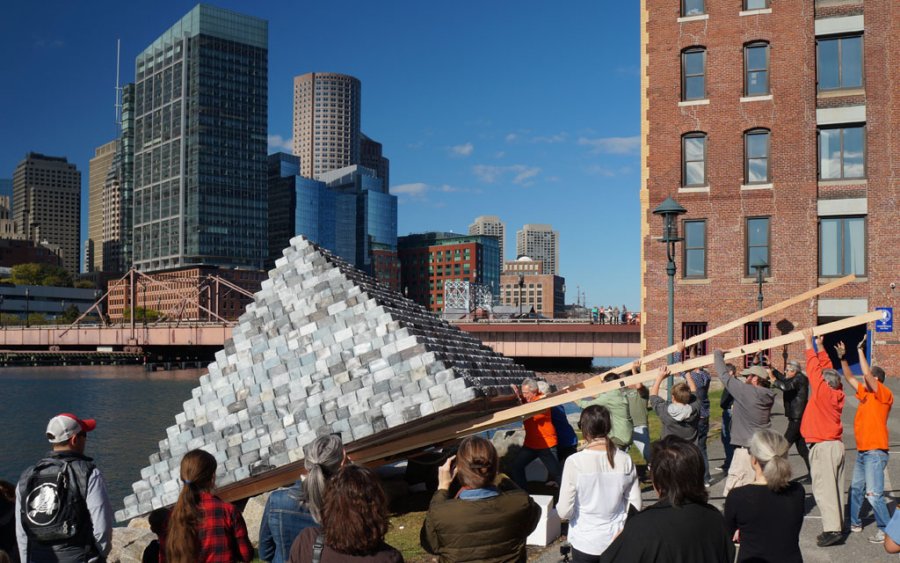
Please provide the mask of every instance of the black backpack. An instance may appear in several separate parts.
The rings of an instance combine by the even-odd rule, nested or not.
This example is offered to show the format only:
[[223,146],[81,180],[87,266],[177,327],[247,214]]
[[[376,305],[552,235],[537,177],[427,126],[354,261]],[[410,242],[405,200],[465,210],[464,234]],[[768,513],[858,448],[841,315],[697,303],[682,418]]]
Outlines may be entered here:
[[44,544],[56,544],[69,542],[91,532],[90,518],[84,518],[87,510],[83,492],[87,490],[87,479],[94,466],[89,465],[86,474],[73,468],[70,460],[46,458],[27,471],[22,480],[25,484],[22,504],[20,510],[22,527],[31,540]]

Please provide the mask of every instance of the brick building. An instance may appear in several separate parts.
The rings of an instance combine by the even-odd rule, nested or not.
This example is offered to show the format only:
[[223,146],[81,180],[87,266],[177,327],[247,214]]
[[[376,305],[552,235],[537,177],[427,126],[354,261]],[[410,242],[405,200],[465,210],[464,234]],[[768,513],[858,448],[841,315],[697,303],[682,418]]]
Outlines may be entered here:
[[[163,272],[136,277],[134,285],[134,307],[146,310],[152,319],[155,311],[174,319],[217,322],[216,317],[201,309],[199,305],[228,320],[235,320],[242,314],[252,298],[230,287],[224,282],[216,283],[216,277],[242,288],[252,294],[260,290],[262,281],[267,277],[266,271],[244,270],[209,267],[195,267]],[[108,284],[107,311],[111,322],[122,322],[125,318],[125,311],[130,308],[129,300],[131,293],[130,277],[112,280]],[[141,317],[136,312],[136,319],[140,321]]]
[[[762,260],[769,265],[763,288],[765,306],[770,305],[852,272],[859,278],[853,283],[765,319],[763,338],[883,307],[900,307],[895,283],[900,282],[897,169],[900,146],[896,141],[899,54],[890,34],[897,28],[896,6],[888,0],[822,0],[778,3],[761,0],[734,2],[720,0],[643,0],[641,15],[642,49],[642,343],[645,353],[666,345],[667,291],[665,246],[659,242],[663,222],[651,212],[670,195],[688,212],[680,218],[675,297],[675,339],[698,333],[756,310],[757,285],[752,265]],[[892,333],[873,333],[873,359],[890,368],[900,365],[899,327]],[[726,349],[757,338],[755,325],[717,337],[712,345]],[[845,338],[850,349],[862,336],[862,327],[826,339],[826,346]],[[779,367],[787,356],[801,353],[799,344],[771,354]]]
[[547,318],[564,317],[565,305],[565,278],[557,275],[543,273],[543,261],[531,259],[525,255],[516,260],[504,262],[503,270],[500,280],[500,304],[517,308],[516,314],[520,311],[526,314],[532,311]]
[[444,280],[463,280],[491,287],[495,298],[499,291],[500,281],[498,241],[496,237],[483,235],[471,236],[439,232],[403,236],[398,238],[398,251],[401,268],[401,285],[403,294],[434,312],[442,311],[444,304]]

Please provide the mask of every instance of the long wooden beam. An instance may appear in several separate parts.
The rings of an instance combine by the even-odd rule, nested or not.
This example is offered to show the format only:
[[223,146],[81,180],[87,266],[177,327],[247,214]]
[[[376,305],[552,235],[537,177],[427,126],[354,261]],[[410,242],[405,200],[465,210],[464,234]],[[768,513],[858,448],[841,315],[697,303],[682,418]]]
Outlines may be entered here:
[[[706,340],[739,327],[745,324],[775,313],[802,302],[847,284],[856,279],[856,274],[851,274],[810,290],[798,295],[709,330],[684,341],[686,346],[690,346]],[[677,350],[677,345],[673,345],[652,353],[639,359],[643,365],[663,357]],[[627,372],[632,368],[629,362],[585,381],[595,380],[600,382],[607,375],[611,373],[620,374]]]
[[[466,436],[522,420],[546,409],[593,396],[618,388],[637,383],[654,380],[663,367],[605,383],[588,380],[566,388],[554,395],[535,402],[517,406],[481,417],[471,418],[429,431],[417,432],[414,427],[409,430],[410,436],[399,437],[392,442],[351,450],[353,460],[358,463],[376,465],[427,447],[460,439]],[[223,488],[219,493],[224,500],[236,500],[250,497],[294,482],[303,473],[303,461],[298,461],[240,483],[235,483]],[[737,358],[763,350],[802,340],[802,332],[796,331],[781,336],[731,349],[725,352],[725,360]],[[880,310],[814,327],[814,335],[822,335],[874,321],[882,317]],[[709,354],[668,366],[672,373],[683,372],[713,364],[713,355]]]

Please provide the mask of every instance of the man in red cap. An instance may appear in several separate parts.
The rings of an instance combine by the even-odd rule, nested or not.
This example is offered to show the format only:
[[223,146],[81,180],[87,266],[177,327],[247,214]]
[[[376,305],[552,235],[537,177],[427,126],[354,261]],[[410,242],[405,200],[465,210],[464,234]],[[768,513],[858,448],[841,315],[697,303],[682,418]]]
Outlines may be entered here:
[[96,429],[96,421],[92,419],[83,420],[67,412],[51,418],[45,434],[53,449],[46,457],[25,471],[19,481],[16,492],[16,534],[22,563],[45,561],[72,562],[87,562],[104,561],[111,548],[113,513],[108,496],[105,480],[90,458],[84,455],[88,432]]

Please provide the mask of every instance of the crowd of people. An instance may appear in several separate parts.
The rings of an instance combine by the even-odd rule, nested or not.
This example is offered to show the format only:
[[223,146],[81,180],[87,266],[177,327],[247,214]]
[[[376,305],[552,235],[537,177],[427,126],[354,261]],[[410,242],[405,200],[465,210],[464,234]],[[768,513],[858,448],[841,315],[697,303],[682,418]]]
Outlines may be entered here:
[[592,320],[600,324],[634,324],[639,323],[640,317],[639,313],[635,313],[628,310],[626,306],[622,304],[622,308],[610,306],[593,307],[591,311]]
[[[652,561],[732,562],[737,561],[802,562],[799,539],[806,511],[804,484],[810,484],[823,526],[816,543],[822,548],[843,542],[849,533],[862,532],[861,508],[865,500],[872,507],[876,528],[868,540],[893,553],[900,552],[900,511],[891,518],[884,495],[884,473],[888,459],[888,418],[894,399],[881,368],[867,364],[862,341],[858,354],[863,380],[851,375],[846,345],[838,343],[834,351],[842,370],[835,370],[822,341],[809,330],[803,332],[805,362],[789,361],[783,374],[762,359],[740,372],[716,349],[712,373],[701,368],[684,373],[665,399],[659,389],[670,373],[663,368],[648,390],[643,384],[623,385],[579,402],[581,442],[561,406],[539,412],[524,420],[525,440],[513,460],[509,478],[502,473],[494,443],[481,436],[466,437],[438,470],[437,486],[419,534],[422,548],[443,561],[526,561],[525,539],[537,526],[542,510],[527,493],[526,466],[538,459],[547,468],[547,485],[558,490],[558,513],[567,522],[573,562]],[[375,472],[351,462],[338,435],[323,435],[304,447],[305,478],[269,495],[259,528],[259,558],[273,562],[400,562],[404,556],[384,541],[390,525],[387,498]],[[111,550],[112,512],[102,472],[84,452],[97,421],[63,413],[49,420],[46,433],[52,452],[25,471],[16,486],[0,481],[0,562],[103,562]],[[143,561],[172,563],[251,561],[255,552],[240,510],[215,496],[217,459],[201,449],[187,452],[180,463],[181,490],[174,508],[154,510],[149,516],[150,528],[159,538],[146,547]],[[722,511],[709,503],[711,470],[706,447],[710,425],[710,383],[714,376],[722,382],[722,438],[726,454],[723,466],[725,503]],[[854,422],[857,451],[847,503],[843,488],[845,459],[842,420],[846,383],[859,402]],[[523,404],[540,400],[546,392],[541,383],[528,379],[514,389]],[[788,424],[783,434],[771,430],[771,411],[780,391]],[[787,457],[794,446],[808,472],[794,477]],[[652,410],[662,423],[659,439],[650,443],[648,414]],[[659,501],[644,507],[640,487],[641,480],[651,484]],[[648,464],[637,466],[627,451],[634,446]],[[679,359],[693,355],[683,344],[678,347]]]

